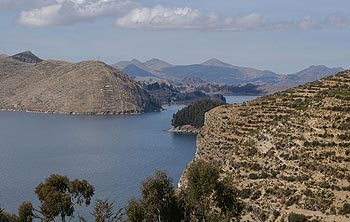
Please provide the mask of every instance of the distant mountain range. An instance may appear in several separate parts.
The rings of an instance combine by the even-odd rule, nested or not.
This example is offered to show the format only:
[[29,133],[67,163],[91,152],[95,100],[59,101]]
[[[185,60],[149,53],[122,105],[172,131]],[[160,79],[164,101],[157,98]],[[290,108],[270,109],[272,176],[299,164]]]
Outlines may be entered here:
[[288,87],[292,87],[314,81],[323,77],[331,75],[343,70],[343,68],[329,68],[323,65],[313,66],[299,72],[292,74],[285,75],[276,73],[268,70],[261,70],[248,67],[242,67],[229,64],[214,58],[200,64],[182,65],[173,65],[167,62],[157,59],[153,59],[145,62],[141,62],[137,60],[125,61],[119,62],[112,65],[114,67],[134,78],[142,77],[165,80],[171,83],[185,83],[189,80],[195,79],[198,82],[211,82],[230,84],[242,84],[251,83],[261,85],[271,85]]

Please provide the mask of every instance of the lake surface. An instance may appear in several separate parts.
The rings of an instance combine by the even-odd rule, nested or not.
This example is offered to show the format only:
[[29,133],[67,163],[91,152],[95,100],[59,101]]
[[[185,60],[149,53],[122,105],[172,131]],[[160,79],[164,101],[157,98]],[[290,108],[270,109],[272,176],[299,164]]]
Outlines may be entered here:
[[[96,187],[95,198],[107,198],[115,201],[119,207],[124,206],[128,200],[134,197],[139,197],[139,190],[141,182],[154,173],[156,169],[164,170],[173,178],[175,187],[185,167],[195,154],[195,136],[169,133],[170,123],[173,113],[184,106],[163,106],[167,109],[163,112],[140,115],[120,116],[77,116],[12,112],[0,112],[0,206],[11,212],[16,212],[19,205],[24,201],[31,201],[37,206],[37,200],[34,192],[35,186],[55,172],[73,178],[85,179]],[[231,96],[227,98],[229,103],[238,103],[255,98]]]
[[230,104],[238,104],[243,103],[243,102],[252,100],[261,96],[225,96],[226,100],[227,103]]

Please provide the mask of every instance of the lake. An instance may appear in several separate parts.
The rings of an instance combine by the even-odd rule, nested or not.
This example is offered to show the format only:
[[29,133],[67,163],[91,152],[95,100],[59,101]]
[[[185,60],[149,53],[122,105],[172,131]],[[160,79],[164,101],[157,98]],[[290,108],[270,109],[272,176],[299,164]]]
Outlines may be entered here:
[[[51,174],[58,173],[73,178],[85,179],[95,186],[95,198],[107,198],[115,201],[119,207],[124,206],[128,200],[134,197],[139,197],[139,191],[141,182],[154,173],[156,169],[165,170],[174,180],[175,187],[185,167],[195,154],[195,136],[169,133],[167,130],[171,127],[170,123],[173,113],[184,106],[171,105],[173,106],[163,106],[166,110],[162,112],[139,115],[119,116],[79,116],[9,112],[0,112],[0,206],[8,211],[15,213],[19,205],[24,201],[32,201],[37,206],[37,200],[34,192],[35,186]],[[240,103],[257,97],[243,97],[231,96],[226,99],[231,103]]]

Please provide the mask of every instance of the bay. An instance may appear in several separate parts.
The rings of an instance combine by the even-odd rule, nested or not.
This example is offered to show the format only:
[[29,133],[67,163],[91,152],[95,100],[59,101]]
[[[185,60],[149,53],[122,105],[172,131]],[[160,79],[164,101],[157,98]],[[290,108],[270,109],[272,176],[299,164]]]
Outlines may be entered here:
[[[128,200],[134,197],[138,198],[141,182],[153,174],[155,170],[164,170],[173,178],[175,187],[185,167],[194,156],[196,148],[195,142],[196,137],[192,135],[176,134],[166,131],[171,127],[170,123],[173,113],[184,106],[173,105],[163,107],[167,110],[157,113],[151,113],[140,115],[118,116],[82,116],[42,114],[15,112],[0,112],[0,206],[10,212],[16,213],[19,205],[24,201],[31,201],[38,207],[38,202],[34,192],[35,186],[44,180],[50,175],[56,173],[73,178],[85,179],[95,186],[95,199],[107,198],[116,202],[119,207],[124,207]],[[238,103],[256,98],[252,97],[227,96],[228,103]]]

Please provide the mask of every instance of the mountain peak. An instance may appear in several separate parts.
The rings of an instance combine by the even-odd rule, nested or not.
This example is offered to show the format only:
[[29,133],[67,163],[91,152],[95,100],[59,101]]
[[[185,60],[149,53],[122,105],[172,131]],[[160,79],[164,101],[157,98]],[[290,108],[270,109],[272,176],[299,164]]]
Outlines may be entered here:
[[154,70],[160,70],[160,69],[173,66],[173,65],[169,63],[156,58],[154,58],[152,59],[147,61],[143,64],[148,68]]
[[26,52],[23,52],[16,54],[10,57],[12,58],[19,61],[27,63],[38,63],[43,61],[43,60],[36,56],[33,52],[29,51],[24,51]]
[[165,63],[165,62],[159,59],[155,58],[151,59],[145,62],[146,63]]
[[216,58],[212,58],[208,60],[203,63],[202,64],[202,65],[215,66],[231,66],[230,64],[222,62],[222,61]]
[[134,59],[130,61],[132,62],[130,63],[137,64],[142,64],[142,62],[136,59]]
[[[344,68],[338,67],[331,68],[324,65],[313,65],[295,74],[298,74],[308,72],[313,72],[311,71],[318,72],[327,72],[331,71],[332,73],[330,74],[334,74],[345,69],[342,69]],[[324,77],[326,76],[321,76]]]

